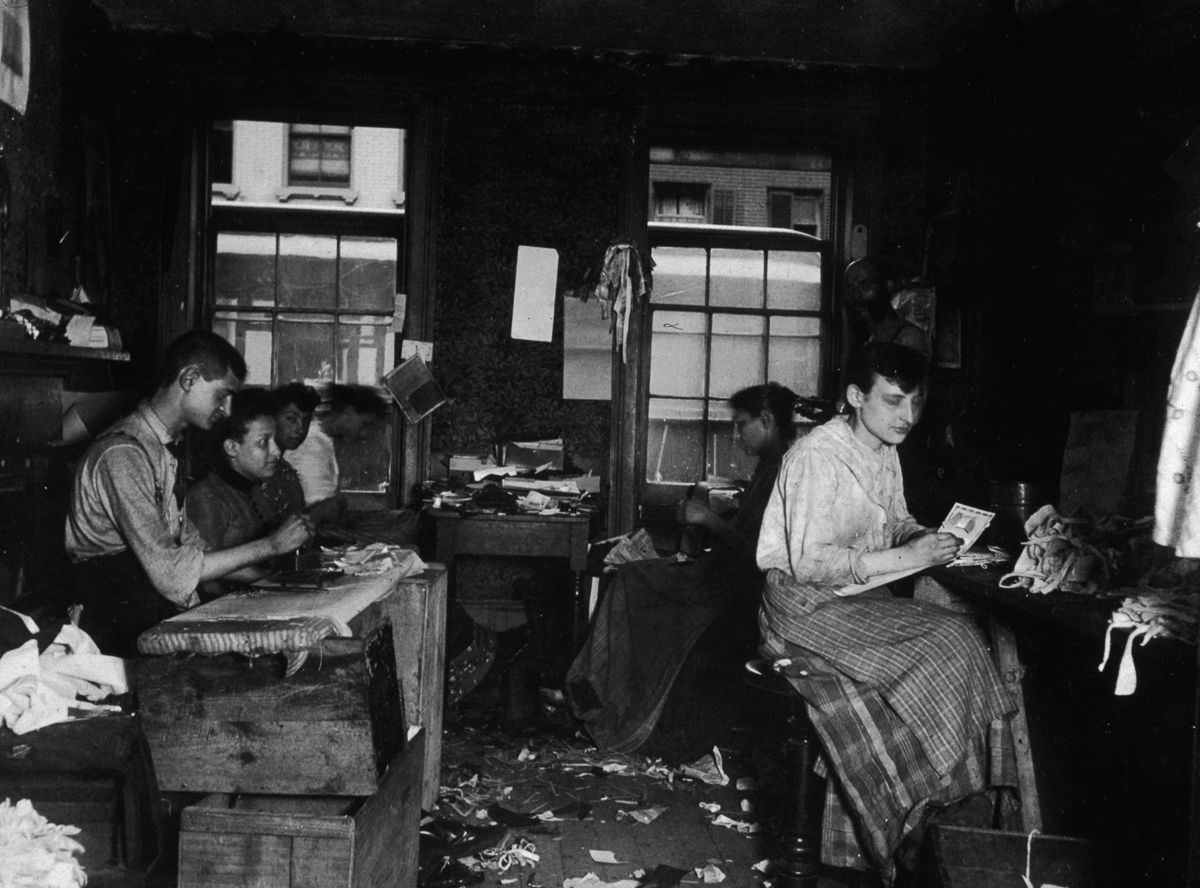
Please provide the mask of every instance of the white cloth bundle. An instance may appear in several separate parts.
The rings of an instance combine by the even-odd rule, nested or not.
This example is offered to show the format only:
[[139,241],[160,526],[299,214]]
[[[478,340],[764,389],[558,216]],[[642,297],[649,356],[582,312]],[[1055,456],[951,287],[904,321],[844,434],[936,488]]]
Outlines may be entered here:
[[[39,656],[36,639],[32,639],[0,656],[0,721],[18,735],[73,718],[71,710],[115,710],[119,707],[101,705],[95,702],[110,696],[128,692],[128,685],[124,660],[101,653],[92,639],[75,625],[65,624],[54,640]],[[32,634],[37,632],[36,623],[21,614]]]

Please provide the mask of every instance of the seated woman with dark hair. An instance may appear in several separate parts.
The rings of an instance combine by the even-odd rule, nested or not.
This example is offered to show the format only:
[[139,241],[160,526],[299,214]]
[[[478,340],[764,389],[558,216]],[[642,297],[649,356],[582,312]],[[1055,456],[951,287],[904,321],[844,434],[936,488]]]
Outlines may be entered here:
[[[220,420],[213,429],[214,468],[189,490],[185,502],[187,517],[202,539],[205,550],[220,550],[257,538],[269,532],[289,516],[276,511],[262,495],[262,486],[275,475],[280,461],[280,451],[275,439],[275,398],[263,389],[244,389],[233,396],[230,414]],[[263,577],[269,570],[261,564],[252,564],[201,585],[202,597],[211,598],[223,593],[225,582],[248,582]]]
[[[567,674],[566,690],[572,709],[597,745],[605,751],[630,752],[643,746],[654,731],[676,678],[700,636],[720,618],[730,618],[723,640],[731,644],[745,634],[749,655],[753,654],[753,624],[763,580],[754,560],[759,527],[783,455],[795,437],[794,414],[796,395],[784,386],[772,383],[739,390],[730,400],[737,439],[744,450],[759,459],[734,519],[727,521],[701,503],[687,499],[679,505],[678,518],[683,525],[707,527],[714,546],[694,561],[681,562],[674,558],[636,562],[623,566],[614,576],[595,613],[588,637]],[[743,625],[748,632],[738,634],[736,626]],[[692,742],[689,747],[712,745]]]

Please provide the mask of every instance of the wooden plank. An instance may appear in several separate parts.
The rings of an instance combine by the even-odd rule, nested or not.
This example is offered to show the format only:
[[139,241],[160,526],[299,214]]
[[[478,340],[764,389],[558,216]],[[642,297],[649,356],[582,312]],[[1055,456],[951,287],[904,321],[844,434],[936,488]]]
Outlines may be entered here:
[[363,663],[363,642],[359,639],[326,639],[321,650],[313,653],[297,673],[285,679],[283,656],[275,655],[248,658],[235,653],[216,656],[170,656],[138,658],[135,665],[142,718],[156,723],[181,719],[204,721],[282,721],[299,719],[314,721],[348,721],[369,719]]
[[192,792],[292,793],[300,795],[366,795],[375,791],[377,784],[370,727],[367,723],[317,722],[203,722],[188,720],[172,731],[156,731],[153,754],[160,790]]
[[448,588],[446,567],[435,563],[420,575],[401,580],[389,596],[365,611],[353,624],[356,631],[371,632],[384,622],[391,622],[396,666],[407,725],[424,728],[425,746],[421,805],[427,809],[435,808],[440,789],[445,663],[445,634]]
[[354,888],[390,888],[417,884],[423,764],[426,760],[424,749],[429,736],[425,730],[419,730],[408,741],[405,751],[391,763],[378,792],[366,800],[355,816],[356,833],[354,848]]
[[989,616],[989,627],[998,670],[1017,705],[1016,711],[1009,721],[1013,741],[1021,803],[1022,824],[1026,831],[1040,830],[1042,826],[1041,811],[1028,728],[1023,683],[1024,669],[1019,658],[1014,635],[1005,623],[994,616]]
[[419,835],[421,769],[424,758],[424,732],[418,729],[388,767],[376,793],[366,798],[325,798],[213,794],[184,809],[181,819],[179,870],[179,887],[206,886],[249,888],[392,888],[416,884]]
[[[314,838],[333,838],[346,841],[354,835],[355,827],[351,812],[357,805],[347,798],[316,799],[300,796],[286,797],[276,796],[268,797],[273,804],[263,805],[264,797],[220,795],[208,796],[205,801],[215,798],[228,800],[222,805],[214,806],[210,803],[187,806],[181,815],[180,825],[182,831],[217,833],[228,835],[243,834],[274,834]],[[313,810],[312,802],[331,803],[338,809],[330,812],[326,803]]]
[[152,751],[160,789],[171,791],[319,795],[368,795],[376,790],[383,770],[403,746],[404,733],[391,633],[382,629],[365,639],[328,639],[294,676],[283,677],[276,662],[263,663],[232,654],[215,657],[175,656],[139,658],[135,664],[144,730]]
[[292,848],[290,888],[349,888],[357,882],[354,872],[354,856],[355,836],[353,832],[347,838],[340,839],[297,837],[293,839]]
[[456,554],[485,555],[512,557],[568,557],[571,540],[571,528],[568,521],[533,524],[473,518],[463,520],[458,529]]
[[209,833],[182,832],[180,836],[178,874],[178,888],[290,888],[292,837],[285,835],[232,835]]

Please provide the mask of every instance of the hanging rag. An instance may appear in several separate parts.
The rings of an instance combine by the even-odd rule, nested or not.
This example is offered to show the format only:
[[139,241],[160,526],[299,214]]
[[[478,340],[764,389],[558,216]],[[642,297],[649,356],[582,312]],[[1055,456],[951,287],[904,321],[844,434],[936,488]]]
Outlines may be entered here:
[[610,319],[610,331],[625,363],[626,358],[630,311],[634,304],[647,294],[646,278],[642,262],[636,247],[631,244],[611,244],[607,249],[602,263],[599,281],[594,291],[602,306],[602,316]]
[[1154,543],[1174,548],[1177,556],[1191,558],[1200,557],[1200,479],[1195,476],[1196,459],[1200,453],[1200,293],[1193,305],[1177,351],[1170,379],[1164,429],[1157,470]]

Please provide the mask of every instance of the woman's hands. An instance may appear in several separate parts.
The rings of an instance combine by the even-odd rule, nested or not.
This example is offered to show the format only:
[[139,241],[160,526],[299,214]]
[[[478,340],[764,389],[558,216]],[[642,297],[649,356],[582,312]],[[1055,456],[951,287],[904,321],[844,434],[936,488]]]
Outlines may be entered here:
[[863,579],[897,571],[915,571],[952,561],[962,543],[961,539],[953,534],[931,530],[927,530],[910,538],[900,545],[890,549],[864,553],[859,558],[859,568]]
[[273,551],[278,555],[293,551],[308,542],[313,536],[313,522],[305,515],[294,515],[287,518],[269,537]]
[[929,531],[914,536],[899,547],[906,552],[912,566],[931,566],[947,563],[954,558],[963,542],[961,538],[951,533],[935,531]]

